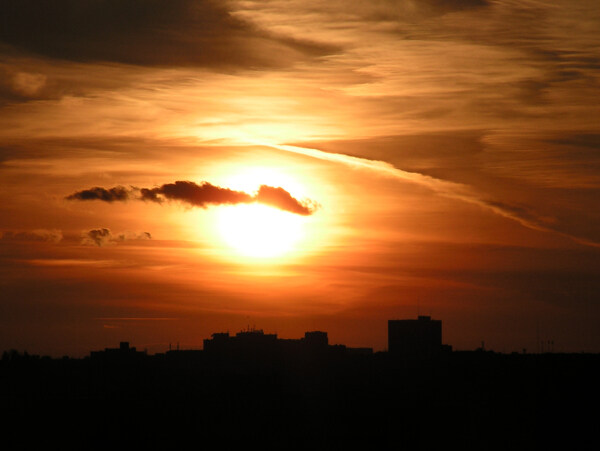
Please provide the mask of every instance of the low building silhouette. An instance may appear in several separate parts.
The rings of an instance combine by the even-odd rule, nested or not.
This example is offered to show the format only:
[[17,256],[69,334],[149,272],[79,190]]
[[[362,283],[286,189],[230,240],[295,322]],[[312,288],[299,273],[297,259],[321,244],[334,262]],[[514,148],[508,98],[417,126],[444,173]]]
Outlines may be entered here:
[[145,352],[137,351],[135,347],[130,347],[129,342],[120,342],[119,348],[106,348],[102,351],[91,351],[90,355],[90,359],[96,361],[124,361],[144,358],[148,355]]
[[276,334],[265,334],[262,329],[249,329],[236,333],[235,337],[227,332],[215,333],[208,339],[204,339],[204,350],[207,354],[226,356],[224,355],[264,356],[283,355],[292,356],[309,355],[318,356],[346,354],[372,354],[372,348],[348,348],[344,345],[329,345],[327,332],[321,331],[306,331],[304,337],[297,339],[279,339]]
[[229,354],[233,353],[254,354],[266,354],[274,352],[277,344],[277,334],[265,334],[262,329],[248,329],[243,331],[238,332],[235,336],[231,336],[228,332],[212,334],[210,339],[205,339],[203,342],[205,352],[213,354]]
[[357,356],[369,356],[373,354],[373,348],[367,347],[346,347],[346,352],[348,355]]

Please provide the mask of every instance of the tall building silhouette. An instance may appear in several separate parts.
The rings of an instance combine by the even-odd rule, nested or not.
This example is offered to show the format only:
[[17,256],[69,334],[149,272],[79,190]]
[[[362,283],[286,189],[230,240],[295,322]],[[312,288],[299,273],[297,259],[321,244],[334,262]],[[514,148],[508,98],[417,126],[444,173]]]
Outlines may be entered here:
[[413,356],[429,356],[437,354],[442,350],[442,324],[441,320],[432,320],[430,316],[418,316],[418,319],[388,320],[388,350],[390,354]]

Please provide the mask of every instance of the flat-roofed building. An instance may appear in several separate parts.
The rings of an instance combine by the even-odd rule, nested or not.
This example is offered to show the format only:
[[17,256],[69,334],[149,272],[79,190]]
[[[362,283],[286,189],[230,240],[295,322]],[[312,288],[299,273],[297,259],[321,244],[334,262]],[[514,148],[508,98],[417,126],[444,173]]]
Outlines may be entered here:
[[412,356],[429,356],[437,354],[442,350],[442,324],[441,320],[432,320],[430,316],[418,316],[418,319],[388,320],[388,351],[393,354]]

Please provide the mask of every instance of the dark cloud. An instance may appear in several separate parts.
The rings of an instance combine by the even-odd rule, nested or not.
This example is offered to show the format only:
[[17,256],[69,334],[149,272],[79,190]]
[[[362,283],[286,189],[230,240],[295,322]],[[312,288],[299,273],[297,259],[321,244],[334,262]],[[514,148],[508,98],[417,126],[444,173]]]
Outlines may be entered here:
[[89,95],[91,90],[104,89],[109,90],[128,85],[131,81],[122,71],[113,66],[100,68],[96,67],[93,71],[86,71],[85,77],[81,75],[81,65],[66,63],[60,64],[55,60],[32,58],[19,54],[14,50],[10,52],[3,52],[7,48],[0,43],[0,104],[13,104],[43,100],[57,100],[67,96],[74,96],[78,97]]
[[199,185],[193,182],[187,181],[177,181],[174,183],[164,184],[162,186],[150,189],[142,188],[140,191],[142,200],[157,202],[162,202],[163,199],[174,200],[178,200],[193,206],[204,207],[208,204],[230,204],[249,203],[254,201],[252,196],[244,192],[219,187],[206,182]]
[[308,202],[301,203],[296,199],[291,196],[289,192],[280,187],[273,187],[265,185],[262,185],[254,198],[258,202],[300,215],[311,215],[316,207],[316,204]]
[[36,241],[58,243],[63,239],[63,233],[59,230],[36,229],[31,231],[10,231],[0,232],[0,239],[4,241]]
[[208,0],[0,0],[0,40],[18,50],[71,61],[102,61],[154,66],[176,65],[181,66],[200,66],[218,68],[277,66],[297,57],[323,55],[332,51],[331,47],[273,36],[230,14],[225,1]]
[[112,235],[109,229],[105,228],[99,229],[94,229],[84,233],[83,235],[82,244],[94,244],[98,246],[102,246],[108,244],[112,239]]
[[100,187],[95,187],[77,192],[67,197],[68,200],[101,200],[106,202],[123,201],[129,199],[131,191],[122,186],[118,186],[109,189],[105,189]]
[[239,204],[256,202],[275,207],[281,210],[300,215],[310,215],[318,208],[318,204],[309,200],[299,201],[283,188],[261,185],[258,191],[254,196],[242,191],[237,191],[213,185],[207,182],[199,184],[189,181],[177,181],[152,188],[135,188],[127,189],[121,186],[108,189],[96,187],[74,193],[66,197],[67,200],[101,200],[107,202],[122,201],[133,199],[161,203],[166,200],[182,202],[191,206],[205,208],[211,205]]
[[87,231],[82,234],[82,244],[102,246],[130,240],[148,240],[152,238],[150,233],[146,232],[123,232],[115,235],[107,228],[100,228]]

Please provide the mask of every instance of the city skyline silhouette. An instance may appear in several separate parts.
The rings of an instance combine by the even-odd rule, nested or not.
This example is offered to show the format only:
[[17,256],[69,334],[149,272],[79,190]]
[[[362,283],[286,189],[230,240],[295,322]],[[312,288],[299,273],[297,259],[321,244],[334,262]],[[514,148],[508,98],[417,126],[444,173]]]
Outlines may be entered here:
[[583,0],[0,0],[0,401],[9,418],[2,425],[3,448],[202,448],[355,449],[588,449],[596,443],[600,342],[600,33],[600,3]]

